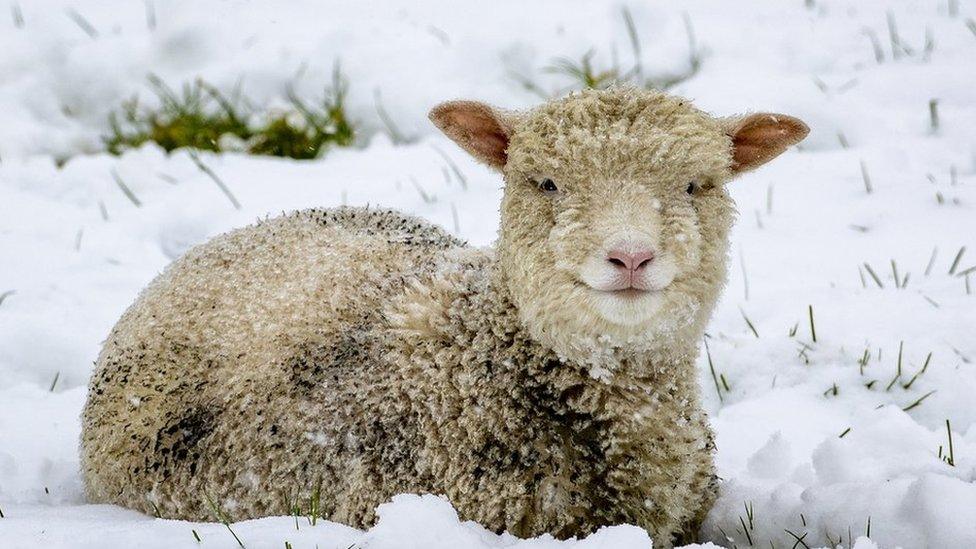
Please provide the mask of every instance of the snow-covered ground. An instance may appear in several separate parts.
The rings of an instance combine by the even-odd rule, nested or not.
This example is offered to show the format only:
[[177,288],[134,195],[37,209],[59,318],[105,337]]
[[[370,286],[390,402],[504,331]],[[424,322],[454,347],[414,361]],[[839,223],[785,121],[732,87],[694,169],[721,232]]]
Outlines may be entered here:
[[[93,1],[22,0],[4,3],[0,29],[0,507],[0,547],[197,547],[237,547],[224,525],[159,520],[115,507],[86,505],[78,471],[79,410],[99,343],[140,289],[173,258],[213,235],[280,211],[345,203],[390,205],[429,218],[480,246],[492,243],[501,179],[466,157],[426,121],[426,110],[440,100],[464,96],[520,108],[540,100],[512,75],[528,76],[547,92],[573,85],[565,76],[542,71],[556,57],[578,58],[593,47],[596,61],[633,63],[620,2],[391,2]],[[734,235],[729,286],[709,330],[708,346],[716,379],[703,352],[700,377],[717,436],[722,493],[701,533],[718,545],[789,547],[851,545],[851,539],[871,534],[856,547],[975,547],[976,531],[976,270],[976,223],[976,2],[968,1],[763,0],[750,3],[696,0],[670,3],[627,2],[641,37],[642,66],[646,74],[665,75],[686,71],[689,48],[685,21],[691,22],[704,63],[698,75],[673,89],[715,114],[772,109],[805,119],[814,130],[800,148],[731,184],[741,215]],[[361,147],[333,151],[313,162],[233,155],[200,155],[243,205],[239,211],[184,151],[169,155],[150,145],[115,158],[100,152],[108,114],[135,93],[152,102],[145,78],[151,72],[176,85],[199,76],[227,91],[238,84],[256,105],[282,106],[288,84],[309,101],[319,97],[337,58],[350,80],[350,110],[364,130]],[[644,531],[624,525],[604,530],[579,543],[500,537],[458,520],[449,504],[432,496],[401,496],[381,509],[379,524],[366,533],[336,524],[272,517],[231,526],[248,547],[495,547],[647,547]],[[380,129],[376,97],[410,144],[394,144]],[[902,45],[892,50],[888,21],[894,23]],[[454,176],[441,153],[455,161],[467,183]],[[123,194],[112,173],[130,189],[140,206]],[[937,101],[938,129],[930,120],[930,100]]]

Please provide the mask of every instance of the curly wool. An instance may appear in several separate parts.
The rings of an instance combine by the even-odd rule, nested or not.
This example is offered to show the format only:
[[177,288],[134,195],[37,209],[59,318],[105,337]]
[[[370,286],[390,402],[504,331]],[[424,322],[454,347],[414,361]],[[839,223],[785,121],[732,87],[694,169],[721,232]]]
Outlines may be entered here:
[[[419,219],[386,210],[347,208],[302,211],[228,233],[190,251],[161,274],[139,297],[111,331],[97,362],[83,416],[82,463],[88,498],[179,519],[212,520],[211,501],[233,520],[293,512],[293,506],[317,493],[322,517],[359,527],[370,526],[376,506],[401,492],[443,493],[465,518],[518,535],[581,536],[607,524],[632,523],[645,527],[661,547],[694,536],[715,495],[712,437],[700,406],[694,366],[697,344],[724,280],[727,234],[735,211],[721,184],[730,177],[731,142],[720,124],[682,100],[647,91],[613,90],[572,95],[527,113],[508,113],[502,126],[511,131],[498,249],[474,249]],[[627,324],[606,319],[606,302],[583,291],[573,274],[600,245],[595,239],[608,219],[639,224],[643,231],[660,233],[661,252],[677,273],[673,283]],[[533,177],[556,177],[566,194],[557,200],[542,199]],[[691,178],[702,182],[702,192],[691,202],[683,190]]]

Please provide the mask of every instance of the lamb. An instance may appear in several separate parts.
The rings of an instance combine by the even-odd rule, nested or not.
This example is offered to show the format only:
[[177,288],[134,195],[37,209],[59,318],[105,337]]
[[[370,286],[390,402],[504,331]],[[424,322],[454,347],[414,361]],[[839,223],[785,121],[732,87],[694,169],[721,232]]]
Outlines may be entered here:
[[444,102],[431,111],[432,122],[461,147],[505,177],[500,233],[494,249],[474,249],[436,226],[392,210],[349,207],[300,211],[228,233],[187,252],[147,287],[110,333],[99,356],[83,414],[82,465],[88,498],[170,518],[211,521],[215,506],[233,520],[288,513],[317,493],[322,517],[361,528],[372,524],[375,506],[402,492],[433,493],[447,497],[463,518],[523,537],[549,533],[561,538],[584,535],[604,525],[629,522],[646,528],[659,547],[693,539],[716,494],[712,436],[701,404],[694,365],[703,331],[725,280],[728,237],[735,211],[724,184],[777,156],[809,132],[799,119],[773,113],[714,119],[680,98],[648,90],[622,88],[575,93],[525,112],[509,112],[471,101]]

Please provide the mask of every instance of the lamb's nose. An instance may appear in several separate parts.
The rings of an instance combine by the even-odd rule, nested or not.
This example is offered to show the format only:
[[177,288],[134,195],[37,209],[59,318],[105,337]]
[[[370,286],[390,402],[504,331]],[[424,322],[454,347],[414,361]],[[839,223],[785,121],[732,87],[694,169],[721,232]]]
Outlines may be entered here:
[[607,255],[607,261],[619,270],[636,272],[648,266],[654,258],[654,253],[649,250],[631,251],[611,250]]

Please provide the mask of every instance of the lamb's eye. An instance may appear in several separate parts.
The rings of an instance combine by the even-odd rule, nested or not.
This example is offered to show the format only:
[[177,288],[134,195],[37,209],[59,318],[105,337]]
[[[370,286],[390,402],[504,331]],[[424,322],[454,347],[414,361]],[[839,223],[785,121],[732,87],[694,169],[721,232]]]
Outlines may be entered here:
[[696,192],[699,187],[696,181],[690,181],[686,189],[687,194],[692,195]]
[[547,178],[538,183],[538,185],[540,190],[544,193],[548,195],[552,195],[558,192],[558,188],[552,179]]

